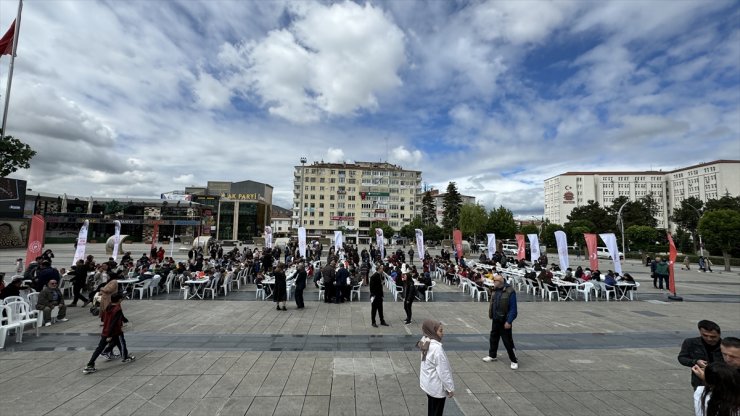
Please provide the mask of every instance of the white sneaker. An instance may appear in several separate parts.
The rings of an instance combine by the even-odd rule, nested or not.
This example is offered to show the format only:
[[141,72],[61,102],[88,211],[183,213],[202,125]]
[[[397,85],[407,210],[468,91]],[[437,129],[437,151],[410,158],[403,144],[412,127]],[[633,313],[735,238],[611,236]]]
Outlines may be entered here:
[[519,366],[518,367],[518,363],[511,363],[511,366],[510,366],[512,370],[517,370]]
[[497,357],[493,357],[487,356],[482,358],[482,360],[485,362],[492,362],[497,361]]
[[51,326],[51,322],[47,322],[43,325],[46,327]]
[[58,319],[58,321],[62,322],[66,322],[70,319],[66,318],[60,318],[62,319]]

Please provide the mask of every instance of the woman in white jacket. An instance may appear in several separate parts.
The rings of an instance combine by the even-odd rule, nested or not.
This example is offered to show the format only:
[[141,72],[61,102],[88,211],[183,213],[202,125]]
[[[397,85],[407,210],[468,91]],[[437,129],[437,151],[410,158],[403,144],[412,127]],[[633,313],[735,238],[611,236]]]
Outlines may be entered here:
[[442,416],[446,398],[454,397],[454,385],[450,365],[441,343],[443,336],[443,328],[441,322],[432,320],[425,320],[422,325],[423,338],[416,345],[421,351],[420,382],[420,387],[428,395],[428,416]]

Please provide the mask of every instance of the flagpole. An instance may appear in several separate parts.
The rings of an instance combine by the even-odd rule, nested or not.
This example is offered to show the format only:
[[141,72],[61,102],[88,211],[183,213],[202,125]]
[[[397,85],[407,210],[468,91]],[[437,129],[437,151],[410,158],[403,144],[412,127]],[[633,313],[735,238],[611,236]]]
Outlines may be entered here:
[[18,38],[19,31],[21,22],[22,0],[19,1],[17,16],[15,23],[13,43],[12,51],[7,83],[4,107],[3,116],[2,127],[0,130],[0,140],[7,136],[6,131],[7,118],[9,105],[9,100],[11,88],[14,66],[14,62],[17,50]]

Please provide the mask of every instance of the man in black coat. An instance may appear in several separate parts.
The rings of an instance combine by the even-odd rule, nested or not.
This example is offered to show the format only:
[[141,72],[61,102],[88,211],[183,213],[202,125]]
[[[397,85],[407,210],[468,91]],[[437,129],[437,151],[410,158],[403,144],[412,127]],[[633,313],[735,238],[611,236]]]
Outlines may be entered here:
[[325,291],[325,302],[330,304],[333,295],[335,294],[335,288],[334,284],[335,278],[335,269],[336,265],[335,261],[330,261],[323,269],[322,267],[321,273]]
[[61,277],[57,269],[51,267],[51,263],[47,260],[43,260],[41,263],[39,268],[36,272],[36,288],[37,292],[41,292],[47,285],[50,280],[56,280],[57,282],[61,282]]
[[305,266],[302,262],[297,266],[297,270],[294,275],[295,279],[295,298],[297,309],[303,309],[305,305],[304,304],[303,292],[306,286],[307,272],[306,274]]
[[335,288],[336,292],[335,303],[344,303],[344,289],[347,284],[347,280],[350,276],[349,271],[345,267],[343,263],[340,263],[339,269],[336,273],[335,278]]
[[388,326],[384,319],[383,310],[383,266],[379,265],[376,271],[370,278],[369,288],[371,297],[371,318],[372,326],[377,328],[376,319],[376,314],[379,314],[380,318],[380,324],[384,326]]
[[[698,328],[700,333],[700,337],[688,338],[684,340],[677,360],[683,365],[691,368],[696,365],[703,369],[709,364],[713,362],[723,362],[723,359],[720,346],[721,342],[721,331],[719,325],[714,322],[706,320],[703,320],[698,322]],[[692,371],[691,384],[694,390],[705,383]]]
[[73,287],[73,295],[74,293],[73,301],[67,306],[76,307],[78,300],[82,300],[83,303],[82,308],[86,307],[89,303],[89,300],[81,294],[82,290],[86,288],[87,284],[87,279],[88,267],[82,259],[77,261],[72,272],[74,276],[72,281]]

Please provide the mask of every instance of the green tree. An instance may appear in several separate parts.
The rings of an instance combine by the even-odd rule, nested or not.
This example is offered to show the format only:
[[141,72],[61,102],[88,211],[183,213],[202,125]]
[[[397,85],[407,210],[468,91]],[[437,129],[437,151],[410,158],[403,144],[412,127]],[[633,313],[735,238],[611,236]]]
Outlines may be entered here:
[[500,205],[499,207],[491,210],[488,215],[487,226],[487,231],[495,233],[497,240],[513,239],[517,231],[517,224],[514,218],[512,211]]
[[547,222],[543,227],[542,235],[540,236],[541,244],[550,247],[556,247],[557,244],[554,233],[557,231],[564,231],[564,227],[558,224],[554,224]]
[[532,224],[525,224],[527,225],[522,225],[519,230],[519,233],[526,235],[529,234],[538,234],[539,236],[539,229],[536,225]]
[[476,204],[464,204],[461,208],[460,215],[459,226],[464,236],[473,236],[477,239],[482,237],[486,230],[488,216],[484,207]]
[[431,191],[427,191],[424,195],[422,199],[422,210],[421,219],[424,225],[429,225],[436,224],[437,221],[435,204],[434,203],[434,199],[431,194]]
[[[402,237],[413,239],[415,238],[415,229],[424,229],[424,225],[422,221],[422,216],[415,216],[409,224],[404,225],[401,229],[399,233]],[[426,239],[426,232],[425,237]]]
[[0,177],[5,177],[13,173],[19,169],[28,169],[30,166],[30,160],[36,155],[36,151],[32,150],[30,146],[11,136],[4,136],[0,133],[0,158]]
[[702,200],[692,196],[686,199],[682,200],[679,207],[675,207],[671,216],[671,220],[679,226],[679,230],[683,229],[688,231],[694,236],[693,240],[693,252],[697,251],[698,238],[696,238],[698,224],[704,208],[704,203]]
[[435,224],[428,225],[423,227],[424,236],[425,240],[431,240],[440,241],[445,238],[445,231],[439,226]]
[[382,221],[378,221],[371,223],[370,232],[369,236],[375,236],[375,229],[378,228],[382,229],[385,238],[389,239],[395,234],[395,230],[386,222]]
[[567,218],[570,222],[577,221],[586,221],[591,224],[593,224],[591,231],[600,233],[613,232],[616,230],[615,218],[609,215],[609,213],[596,202],[592,200],[588,200],[587,205],[574,208],[571,213]]
[[116,200],[114,199],[104,204],[104,209],[103,213],[106,215],[113,215],[123,211],[125,206]]
[[622,211],[622,218],[624,221],[624,226],[625,230],[633,225],[650,226],[654,227],[658,224],[655,215],[654,207],[655,201],[650,194],[644,198],[636,201],[629,201],[626,196],[621,196],[615,199],[610,207],[606,208],[610,217],[617,221],[620,207],[624,204]]
[[585,247],[585,240],[584,233],[590,233],[590,228],[583,226],[576,226],[571,228],[571,232],[570,230],[569,234],[566,230],[568,237],[571,244],[577,244],[578,247]]
[[740,245],[740,211],[729,209],[720,209],[713,211],[709,211],[704,214],[698,224],[698,231],[703,237],[705,241],[720,248],[724,259],[725,267],[725,271],[730,272],[730,254],[732,249]]
[[631,242],[632,250],[636,248],[645,250],[655,243],[658,236],[658,231],[653,227],[638,225],[633,225],[628,228],[625,231],[626,238]]
[[728,209],[736,211],[740,211],[740,196],[736,197],[732,197],[727,192],[724,196],[719,199],[711,199],[707,201],[705,209],[708,211],[726,209]]
[[459,226],[460,214],[462,203],[462,199],[460,194],[457,189],[455,182],[449,182],[443,201],[444,214],[442,223],[446,232],[450,233],[451,231]]

